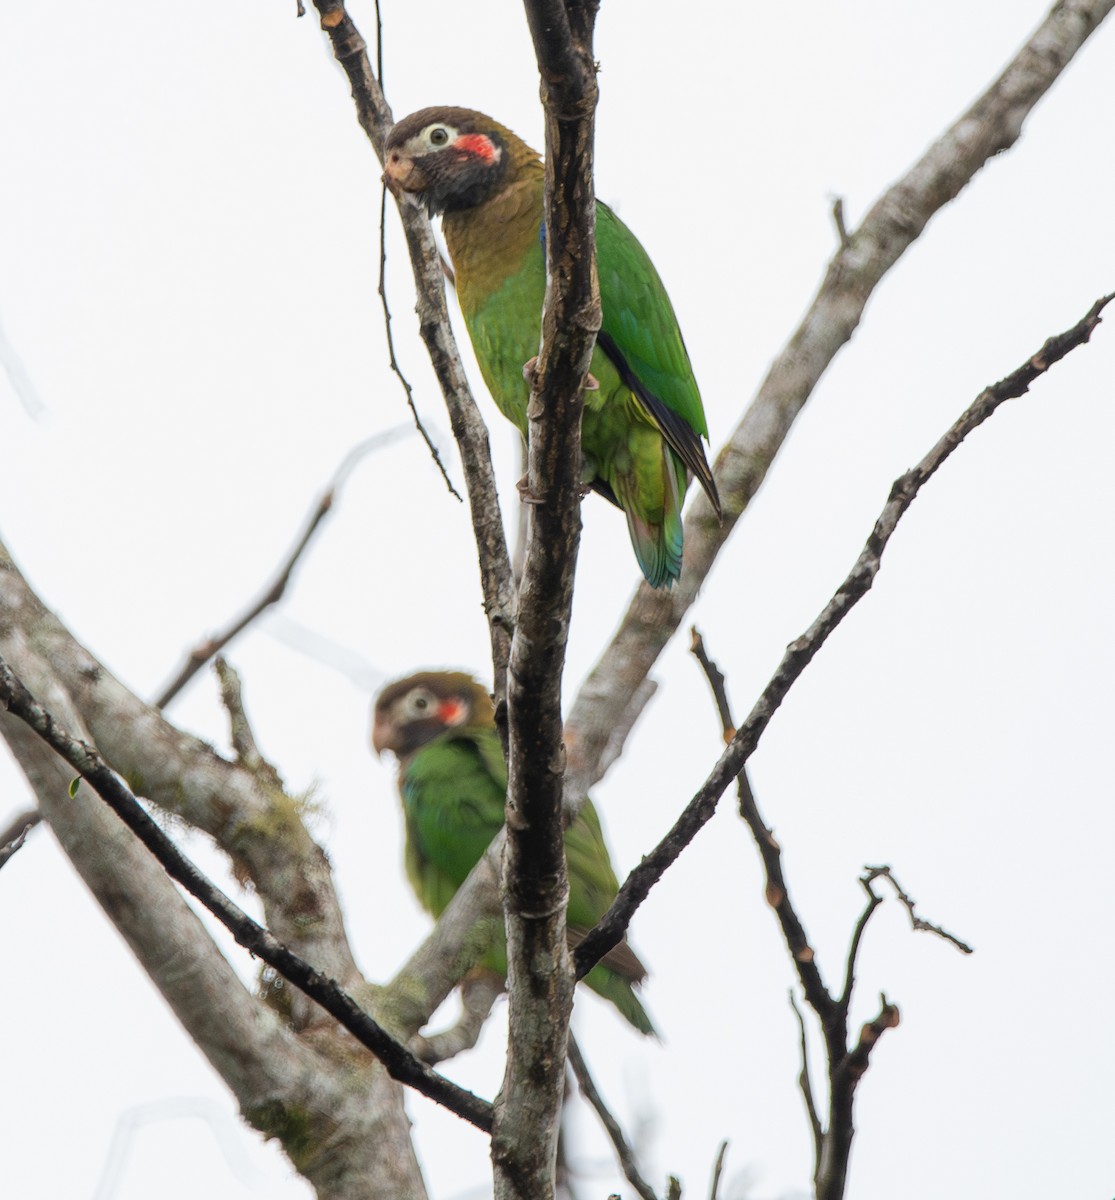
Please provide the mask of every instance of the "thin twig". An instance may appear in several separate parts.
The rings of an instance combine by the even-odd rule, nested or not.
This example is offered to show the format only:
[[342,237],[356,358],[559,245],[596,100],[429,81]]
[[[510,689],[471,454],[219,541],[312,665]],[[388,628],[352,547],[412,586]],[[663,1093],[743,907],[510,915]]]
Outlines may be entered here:
[[376,29],[376,78],[382,92],[384,84],[383,61],[383,32],[380,0],[375,0],[374,6]]
[[27,832],[42,822],[42,813],[37,809],[26,809],[15,816],[4,829],[0,831],[0,846],[6,845],[17,838],[22,838]]
[[[766,878],[765,896],[779,921],[788,950],[809,1004],[823,1020],[832,1013],[834,1001],[823,980],[815,954],[791,900],[782,865],[781,848],[772,831],[763,819],[744,767],[737,780],[740,816],[749,826],[763,862]],[[694,627],[691,633],[691,650],[701,666],[710,684],[725,733],[734,727],[723,674],[707,654],[700,632]]]
[[451,1028],[436,1033],[415,1035],[409,1042],[410,1047],[420,1060],[432,1066],[474,1048],[496,1001],[505,991],[505,980],[494,972],[480,969],[470,972],[460,984],[461,1016]]
[[916,466],[895,481],[888,499],[855,565],[811,626],[788,647],[784,657],[746,719],[705,782],[659,845],[630,873],[608,912],[574,952],[579,979],[623,936],[635,911],[664,873],[713,814],[721,796],[755,750],[769,722],[790,689],[840,623],[870,589],[881,566],[882,555],[896,527],[920,491],[969,434],[987,420],[1006,401],[1024,395],[1034,381],[1073,350],[1087,342],[1115,292],[1096,301],[1082,319],[1069,330],[1049,338],[1037,352],[1006,378],[985,389]]
[[855,971],[858,954],[864,932],[869,921],[875,910],[881,902],[881,897],[874,893],[869,882],[861,878],[860,882],[864,887],[868,895],[868,901],[854,928],[846,959],[844,981],[842,991],[837,1003],[842,1019],[846,1020],[855,983]]
[[271,932],[256,923],[196,869],[138,803],[119,775],[113,771],[93,748],[69,734],[33,697],[7,664],[0,657],[0,704],[30,727],[81,776],[137,836],[170,875],[202,903],[228,929],[242,946],[271,966],[332,1015],[382,1062],[391,1077],[417,1090],[486,1132],[491,1131],[492,1105],[432,1071],[367,1014],[332,980],[324,977],[283,945]]
[[627,1181],[643,1200],[658,1200],[656,1194],[640,1173],[633,1149],[618,1122],[606,1105],[596,1087],[586,1062],[574,1037],[571,1032],[568,1042],[567,1054],[581,1093],[597,1114],[615,1150],[620,1166]]
[[736,732],[731,716],[724,675],[706,653],[702,636],[695,625],[690,627],[690,649],[700,664],[713,693],[714,701],[721,720],[723,735],[725,743],[730,743]]
[[332,509],[338,490],[357,463],[366,456],[384,447],[410,431],[409,425],[394,427],[371,436],[360,443],[347,453],[319,497],[299,537],[280,565],[272,581],[252,604],[222,631],[203,640],[188,653],[177,674],[153,703],[156,708],[165,708],[206,663],[241,633],[267,609],[277,603],[284,595],[295,568],[307,550],[319,528]]
[[795,422],[836,355],[850,341],[879,283],[928,226],[934,215],[954,199],[986,164],[1016,143],[1037,104],[1113,10],[1115,0],[1055,0],[1045,18],[996,79],[932,144],[911,169],[880,194],[851,236],[851,247],[834,252],[815,295],[806,306],[801,321],[773,360],[763,383],[716,459],[714,469],[724,511],[720,522],[701,492],[688,504],[684,526],[685,568],[678,584],[669,592],[639,586],[616,631],[567,713],[566,805],[575,810],[596,778],[600,755],[622,713],[694,603],[715,560],[762,483]]
[[[494,689],[498,702],[505,697],[508,657],[517,601],[491,459],[487,428],[472,395],[449,320],[438,248],[426,213],[406,203],[398,206],[415,277],[419,329],[444,398],[466,483],[492,651]],[[359,122],[382,163],[386,136],[393,124],[393,116],[368,59],[366,43],[340,0],[314,0],[337,61],[348,79]]]
[[859,881],[871,892],[870,883],[878,878],[885,878],[891,885],[900,901],[907,910],[913,930],[930,932],[951,943],[964,954],[971,954],[975,951],[971,946],[943,928],[918,916],[915,910],[915,902],[902,888],[895,878],[889,865],[865,867],[866,875]]
[[852,244],[845,224],[844,207],[843,197],[837,196],[833,198],[831,212],[838,236],[839,244],[841,251],[847,251]]
[[718,1200],[719,1188],[729,1142],[725,1139],[720,1143],[714,1163],[709,1196],[709,1200]]
[[[397,359],[392,329],[392,316],[386,291],[386,203],[388,190],[385,181],[381,187],[380,220],[380,257],[378,291],[381,301],[390,368],[396,374],[403,388],[407,404],[411,411],[415,426],[423,439],[451,495],[463,504],[463,499],[452,483],[438,449],[426,429],[416,407],[413,390]],[[377,26],[379,16],[377,3]]]
[[11,838],[4,837],[0,842],[0,869],[24,844],[27,836],[34,823],[28,823],[23,826],[15,837]]
[[797,1002],[792,989],[789,990],[789,1000],[798,1022],[800,1038],[801,1068],[799,1075],[799,1085],[806,1107],[814,1148],[814,1163],[819,1163],[821,1155],[823,1136],[823,1127],[815,1104],[810,1073],[807,1034],[804,1016]]
[[229,716],[230,726],[230,738],[238,760],[245,768],[268,786],[279,791],[283,791],[283,783],[278,771],[260,752],[243,704],[241,682],[238,674],[223,657],[218,656],[215,661],[215,669],[220,685],[221,699]]

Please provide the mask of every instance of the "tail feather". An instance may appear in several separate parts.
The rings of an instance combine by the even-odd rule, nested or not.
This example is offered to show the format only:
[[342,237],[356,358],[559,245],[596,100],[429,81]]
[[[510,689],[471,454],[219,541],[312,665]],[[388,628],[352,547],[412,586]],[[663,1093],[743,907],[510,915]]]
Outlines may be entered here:
[[658,1037],[657,1031],[641,1002],[635,993],[631,983],[602,964],[598,964],[584,977],[584,983],[592,990],[605,999],[611,1002],[625,1019],[637,1030],[644,1035]]
[[649,585],[654,588],[670,587],[680,578],[683,549],[683,527],[681,508],[687,479],[685,466],[676,457],[671,449],[663,447],[663,520],[659,524],[646,519],[634,510],[633,498],[622,496],[628,523],[630,538],[641,569]]

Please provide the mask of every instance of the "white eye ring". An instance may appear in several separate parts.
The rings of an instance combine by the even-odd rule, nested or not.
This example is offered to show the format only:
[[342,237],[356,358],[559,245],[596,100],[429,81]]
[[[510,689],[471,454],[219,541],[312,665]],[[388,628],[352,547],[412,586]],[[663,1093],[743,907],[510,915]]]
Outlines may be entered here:
[[430,128],[427,135],[427,139],[430,145],[438,148],[443,147],[449,143],[450,139],[450,132],[446,127],[438,125]]
[[416,718],[424,718],[432,714],[436,708],[436,698],[427,690],[423,688],[416,688],[404,698],[404,710],[409,717]]

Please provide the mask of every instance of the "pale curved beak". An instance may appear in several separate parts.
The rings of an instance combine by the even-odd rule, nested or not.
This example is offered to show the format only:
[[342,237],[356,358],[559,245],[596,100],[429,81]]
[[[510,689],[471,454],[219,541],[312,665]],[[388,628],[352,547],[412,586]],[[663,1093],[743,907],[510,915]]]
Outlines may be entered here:
[[425,185],[425,178],[412,160],[397,150],[388,152],[385,165],[384,180],[393,192],[413,192],[422,190]]
[[371,743],[377,757],[381,757],[384,750],[389,748],[391,731],[389,723],[377,716],[373,723]]

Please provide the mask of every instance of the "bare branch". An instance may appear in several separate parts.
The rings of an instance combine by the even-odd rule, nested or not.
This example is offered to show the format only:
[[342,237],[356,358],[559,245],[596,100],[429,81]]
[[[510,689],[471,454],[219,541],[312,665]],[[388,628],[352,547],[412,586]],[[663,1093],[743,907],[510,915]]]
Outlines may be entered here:
[[35,822],[26,822],[14,837],[3,836],[0,840],[0,869],[4,866],[11,857],[24,845],[28,833],[34,826]]
[[[791,902],[781,863],[781,847],[760,814],[752,788],[743,769],[737,781],[740,815],[749,826],[761,856],[766,874],[765,898],[777,915],[789,951],[807,1000],[822,1019],[831,1013],[834,1001],[824,983],[803,926]],[[712,689],[726,740],[730,743],[735,731],[726,692],[726,681],[722,673],[706,652],[701,634],[694,626],[691,632],[691,651],[700,664]]]
[[690,651],[697,659],[711,688],[715,705],[721,721],[723,738],[726,744],[730,743],[736,732],[730,710],[730,705],[727,694],[725,677],[716,664],[709,658],[704,645],[702,636],[696,626],[690,626]]
[[[489,621],[494,688],[498,702],[506,695],[506,675],[517,600],[492,466],[487,430],[471,393],[449,321],[438,249],[426,213],[408,204],[398,205],[415,278],[419,328],[446,403],[451,427],[461,455],[478,554],[485,610]],[[349,80],[358,119],[382,164],[384,141],[394,120],[368,60],[366,43],[344,8],[343,0],[314,0],[335,56]]]
[[391,429],[367,438],[347,454],[320,495],[300,535],[280,565],[273,579],[256,600],[221,632],[206,638],[191,650],[176,675],[154,702],[156,708],[165,708],[206,663],[241,633],[265,611],[282,599],[295,569],[310,545],[320,526],[332,510],[338,488],[359,459],[387,445],[409,429],[405,426]]
[[547,286],[542,318],[542,337],[527,408],[530,491],[537,503],[530,505],[517,620],[508,673],[508,754],[507,837],[503,884],[508,943],[510,1021],[507,1063],[492,1130],[496,1200],[542,1200],[553,1195],[553,1167],[559,1129],[568,1029],[574,982],[566,936],[565,912],[568,896],[563,837],[563,788],[564,756],[561,690],[579,538],[582,460],[580,434],[584,384],[601,319],[595,260],[595,198],[592,179],[593,126],[597,94],[592,49],[595,4],[569,0],[525,0],[538,60],[546,118],[545,191]]
[[443,1032],[427,1035],[415,1035],[409,1043],[412,1050],[420,1060],[430,1065],[442,1062],[474,1047],[495,1003],[505,990],[503,978],[492,971],[480,969],[472,972],[462,981],[460,990],[462,1013],[455,1025]]
[[[384,318],[385,334],[390,367],[400,381],[417,430],[423,439],[450,493],[459,501],[464,501],[453,485],[437,447],[423,424],[414,400],[413,389],[397,360],[392,329],[392,317],[386,291],[386,203],[388,190],[385,182],[381,188],[380,213],[380,254],[379,277],[377,291],[381,299]],[[379,26],[379,15],[377,6],[377,31]]]
[[721,1179],[729,1141],[725,1140],[720,1143],[714,1163],[709,1195],[710,1200],[718,1200]]
[[830,1117],[815,1178],[815,1200],[843,1200],[852,1141],[854,1135],[853,1104],[855,1088],[867,1069],[871,1052],[884,1032],[898,1026],[900,1021],[899,1010],[882,995],[880,999],[880,1012],[873,1020],[862,1025],[857,1045],[837,1063],[830,1063]]
[[860,225],[830,260],[823,282],[794,333],[775,359],[758,393],[716,461],[716,478],[724,509],[722,525],[701,493],[695,496],[685,523],[685,565],[680,582],[667,594],[640,584],[618,629],[580,691],[567,720],[568,760],[565,803],[576,808],[597,772],[601,755],[629,702],[692,605],[712,565],[768,471],[792,425],[836,354],[850,340],[877,285],[918,237],[935,213],[955,198],[988,161],[1015,143],[1029,114],[1093,32],[1115,7],[1115,0],[1058,0],[1037,30],[983,95],[933,144],[907,174],[880,196]]
[[17,814],[0,833],[0,847],[5,847],[17,839],[22,844],[28,832],[42,822],[42,814],[36,809],[27,809]]
[[633,1149],[617,1120],[607,1107],[597,1088],[574,1036],[570,1034],[568,1042],[568,1059],[581,1093],[597,1114],[612,1144],[625,1178],[642,1200],[658,1200],[656,1194],[640,1173]]
[[[191,1037],[236,1096],[246,1118],[263,1131],[287,1139],[278,1117],[285,1111],[305,1113],[310,1123],[299,1129],[301,1140],[338,1139],[334,1108],[339,1090],[321,1078],[322,1061],[279,1017],[250,994],[165,871],[122,822],[83,784],[73,790],[74,772],[27,724],[6,712],[0,700],[0,731],[39,799],[42,812],[72,864]],[[339,1135],[366,1168],[376,1156],[364,1150],[372,1121],[366,1116]],[[76,721],[63,695],[52,692],[52,702],[68,721]]]
[[859,950],[866,927],[875,910],[881,902],[881,898],[874,893],[869,882],[861,878],[860,882],[864,887],[868,895],[868,901],[854,928],[846,959],[843,989],[837,1003],[837,1011],[842,1022],[846,1022],[855,983],[855,970]]
[[491,1106],[430,1070],[357,1006],[333,981],[322,976],[255,922],[200,873],[144,811],[122,781],[93,748],[69,735],[33,697],[0,657],[0,701],[10,713],[23,721],[78,772],[154,855],[169,875],[199,900],[249,951],[269,964],[328,1011],[384,1064],[390,1075],[446,1107],[483,1130],[491,1129]]
[[[129,784],[146,798],[212,836],[232,858],[237,872],[250,877],[265,907],[267,923],[280,940],[328,974],[350,985],[361,980],[349,947],[328,860],[305,828],[298,798],[261,788],[259,778],[219,755],[213,747],[174,728],[161,713],[138,699],[80,644],[35,595],[0,542],[0,650],[34,692],[50,696],[52,709],[62,700],[75,711],[103,755]],[[322,1015],[308,1003],[294,1015],[296,1022]]]
[[841,250],[848,250],[851,246],[851,241],[845,224],[844,203],[842,196],[833,197],[831,213],[838,237],[838,242]]
[[823,1134],[823,1127],[815,1103],[810,1072],[807,1035],[804,1017],[791,988],[789,992],[790,1004],[798,1021],[800,1038],[801,1070],[799,1074],[799,1085],[806,1107],[814,1148],[814,1164],[819,1164],[821,1157]]
[[636,909],[662,875],[712,815],[722,794],[754,751],[767,725],[789,690],[846,615],[869,590],[881,566],[882,555],[899,522],[919,492],[965,438],[1008,400],[1024,395],[1035,380],[1074,349],[1088,341],[1104,307],[1115,297],[1115,293],[1099,299],[1071,329],[1049,338],[1031,358],[1004,379],[985,389],[916,466],[895,481],[890,496],[854,567],[808,630],[789,645],[781,663],[721,758],[667,835],[627,878],[608,913],[578,946],[575,955],[579,979],[622,937]]
[[930,932],[949,942],[964,954],[972,954],[974,951],[972,947],[940,926],[923,919],[916,914],[914,901],[902,888],[895,878],[889,865],[865,867],[866,875],[859,881],[872,895],[871,883],[878,878],[885,878],[892,886],[899,900],[907,910],[913,930]]
[[283,789],[282,780],[276,768],[261,755],[243,705],[241,683],[238,673],[219,655],[215,661],[215,668],[220,684],[222,701],[228,713],[230,722],[230,737],[239,762],[254,775],[261,779],[265,786],[279,790]]

